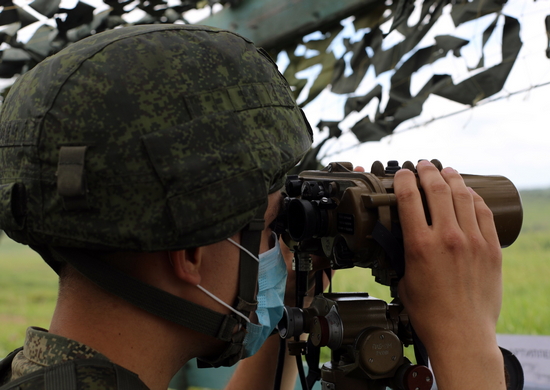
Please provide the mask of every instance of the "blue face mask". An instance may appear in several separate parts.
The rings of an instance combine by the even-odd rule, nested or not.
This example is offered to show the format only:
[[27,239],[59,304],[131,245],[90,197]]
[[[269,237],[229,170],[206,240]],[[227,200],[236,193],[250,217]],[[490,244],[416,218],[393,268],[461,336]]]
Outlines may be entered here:
[[280,246],[279,241],[274,233],[275,247],[264,253],[259,255],[259,266],[258,279],[259,287],[257,297],[258,305],[256,312],[259,324],[247,323],[247,333],[244,339],[244,353],[243,357],[248,357],[254,355],[260,348],[273,331],[282,317],[284,306],[284,297],[286,285],[287,271],[285,261]]
[[258,290],[257,297],[258,305],[255,312],[258,318],[258,324],[253,323],[241,313],[221,300],[199,285],[197,287],[218,302],[246,320],[246,333],[243,343],[243,351],[242,358],[250,357],[256,353],[271,334],[282,317],[284,306],[284,297],[286,285],[287,271],[285,261],[281,250],[279,241],[274,233],[275,245],[272,249],[259,255],[259,258],[254,257],[250,252],[231,239],[227,239],[250,255],[250,256],[259,261],[258,278]]

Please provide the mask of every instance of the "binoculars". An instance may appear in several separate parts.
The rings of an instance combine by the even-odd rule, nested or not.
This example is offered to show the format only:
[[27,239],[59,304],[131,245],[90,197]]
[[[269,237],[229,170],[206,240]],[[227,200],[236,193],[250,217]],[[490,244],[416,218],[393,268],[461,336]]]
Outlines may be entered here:
[[[393,180],[395,172],[400,169],[416,170],[411,162],[405,162],[401,168],[396,161],[390,161],[386,168],[377,160],[372,166],[371,172],[354,172],[352,164],[345,162],[330,163],[325,169],[316,171],[305,171],[296,176],[289,176],[286,183],[285,214],[286,239],[290,248],[298,246],[302,252],[321,255],[330,259],[332,270],[355,267],[371,268],[377,282],[390,287],[404,270],[400,253],[401,235],[396,197],[393,191]],[[506,247],[512,244],[518,236],[521,229],[523,214],[520,195],[512,182],[503,176],[483,176],[462,174],[465,183],[479,194],[492,211],[501,246]],[[429,210],[425,206],[426,218],[430,224]],[[439,168],[443,168],[438,160],[431,160]],[[420,191],[423,197],[423,192],[419,184]]]
[[[331,269],[358,267],[369,268],[378,283],[389,286],[393,299],[390,303],[371,297],[366,293],[332,293],[316,295],[308,308],[286,306],[283,318],[279,324],[279,334],[284,339],[295,338],[294,344],[300,343],[299,338],[302,333],[309,333],[308,348],[327,347],[331,349],[331,361],[323,365],[320,373],[323,389],[379,389],[430,390],[433,384],[433,376],[427,366],[427,356],[417,355],[420,364],[412,364],[403,353],[403,346],[414,345],[416,353],[424,348],[415,335],[406,310],[399,299],[397,285],[404,272],[404,256],[396,196],[394,192],[394,174],[400,169],[408,169],[416,173],[414,164],[406,161],[401,168],[397,161],[389,161],[386,167],[378,160],[372,165],[370,173],[354,171],[351,162],[335,162],[320,170],[310,170],[287,178],[283,212],[277,222],[276,230],[283,231],[283,239],[295,254],[294,265],[297,275],[297,291],[307,292],[307,287],[299,286],[299,280],[305,280],[311,267],[311,255],[318,255],[329,259]],[[462,175],[465,184],[481,196],[492,211],[501,247],[507,247],[515,241],[521,229],[523,214],[520,195],[511,181],[501,176]],[[510,389],[523,389],[523,372],[518,360],[507,351],[503,350]],[[423,191],[417,178],[419,190],[423,199],[426,221],[430,224],[431,220]],[[291,347],[291,354],[303,354],[307,347]],[[431,160],[440,171],[443,165],[437,160]]]

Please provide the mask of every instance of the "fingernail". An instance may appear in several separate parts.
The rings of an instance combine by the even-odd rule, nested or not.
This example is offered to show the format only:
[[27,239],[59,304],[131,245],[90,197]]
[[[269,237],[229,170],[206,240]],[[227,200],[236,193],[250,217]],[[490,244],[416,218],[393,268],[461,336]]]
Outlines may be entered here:
[[430,161],[426,160],[419,160],[418,165],[419,166],[433,166],[433,165]]
[[451,167],[447,167],[443,169],[442,172],[444,171],[446,173],[459,173],[456,170]]

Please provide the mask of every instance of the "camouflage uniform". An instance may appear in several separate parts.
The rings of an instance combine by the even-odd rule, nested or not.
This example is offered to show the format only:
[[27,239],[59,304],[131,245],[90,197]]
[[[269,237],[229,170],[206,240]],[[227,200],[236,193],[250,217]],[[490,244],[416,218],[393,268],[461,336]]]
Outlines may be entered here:
[[[30,326],[27,330],[24,346],[10,354],[0,365],[0,385],[9,384],[5,389],[18,389],[23,390],[28,389],[47,388],[46,383],[50,368],[63,366],[74,369],[75,374],[76,388],[81,389],[99,390],[118,389],[118,372],[123,371],[125,375],[134,376],[136,387],[141,384],[141,388],[146,389],[148,388],[138,379],[136,375],[112,363],[105,356],[93,349],[79,342],[48,333],[45,329]],[[34,374],[31,380],[27,379],[21,384],[16,380],[30,374]],[[81,366],[70,364],[84,361],[93,362],[93,365]]]

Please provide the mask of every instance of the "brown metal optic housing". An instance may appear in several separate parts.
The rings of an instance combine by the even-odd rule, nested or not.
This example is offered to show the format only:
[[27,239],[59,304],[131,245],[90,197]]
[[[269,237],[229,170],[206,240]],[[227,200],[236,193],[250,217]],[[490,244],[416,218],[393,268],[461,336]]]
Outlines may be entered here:
[[[396,198],[393,187],[394,173],[387,173],[383,165],[377,161],[373,165],[370,173],[364,172],[354,172],[352,164],[344,162],[330,164],[322,171],[303,171],[298,178],[303,182],[313,182],[324,183],[332,192],[327,196],[333,204],[333,208],[327,210],[324,231],[313,239],[319,240],[324,255],[333,260],[333,268],[346,268],[342,264],[346,255],[354,258],[346,260],[353,266],[372,268],[378,282],[387,285],[396,276],[391,273],[391,268],[383,250],[372,237],[373,230],[378,220],[389,232],[399,221]],[[503,176],[486,176],[461,174],[466,184],[482,197],[493,213],[498,237],[503,248],[512,244],[518,236],[521,229],[523,214],[520,195],[512,182]],[[416,172],[412,163],[406,162],[402,167]],[[430,223],[429,211],[426,206],[426,219]],[[432,160],[437,166],[442,167],[438,160]],[[424,194],[419,183],[420,193]]]

